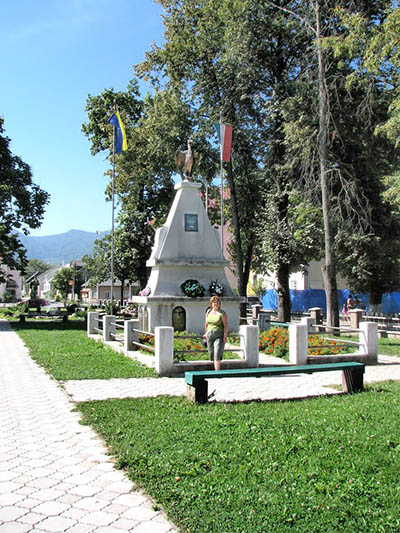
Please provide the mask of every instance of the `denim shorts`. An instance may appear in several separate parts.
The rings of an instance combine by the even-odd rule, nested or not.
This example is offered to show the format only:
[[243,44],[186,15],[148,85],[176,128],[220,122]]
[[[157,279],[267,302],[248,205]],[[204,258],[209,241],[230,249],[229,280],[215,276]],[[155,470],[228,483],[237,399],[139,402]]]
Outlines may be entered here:
[[207,341],[207,345],[210,361],[218,360],[222,360],[223,356],[224,348],[224,343],[223,339],[224,335],[224,330],[213,330],[207,332],[206,337]]

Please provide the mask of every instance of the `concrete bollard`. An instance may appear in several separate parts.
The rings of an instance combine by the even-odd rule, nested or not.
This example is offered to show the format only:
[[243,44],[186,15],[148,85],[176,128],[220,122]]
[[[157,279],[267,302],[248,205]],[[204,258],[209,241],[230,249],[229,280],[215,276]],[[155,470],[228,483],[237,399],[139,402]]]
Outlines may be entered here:
[[271,313],[266,311],[261,311],[260,313],[258,326],[259,324],[259,331],[263,331],[268,330],[271,328],[271,323],[270,325],[271,319]]
[[155,370],[162,376],[166,376],[171,374],[173,362],[174,338],[174,329],[171,327],[155,327]]
[[315,323],[314,318],[310,317],[302,317],[300,323],[305,325],[307,326],[307,330],[309,333],[317,331],[316,330],[316,328],[314,326]]
[[258,304],[256,304],[252,306],[252,324],[254,325],[258,325],[260,314],[261,309],[262,311],[262,305]]
[[322,318],[323,314],[323,310],[322,309],[318,307],[313,307],[315,308],[310,308],[309,311],[311,317],[314,321],[314,324],[322,324],[323,322]]
[[103,318],[103,341],[110,341],[115,340],[114,338],[116,329],[115,326],[116,317],[113,315],[105,315]]
[[87,334],[90,335],[98,333],[97,329],[98,329],[99,324],[98,323],[99,313],[97,312],[88,312],[87,315]]
[[361,309],[353,309],[349,311],[350,317],[350,328],[353,329],[359,329],[361,323],[363,319],[364,311]]
[[292,364],[301,365],[307,364],[308,348],[308,326],[305,324],[289,324],[289,359]]
[[139,329],[139,319],[132,319],[130,320],[126,320],[124,324],[124,350],[126,354],[129,351],[134,349],[133,341],[139,341],[139,335],[138,331],[134,331]]
[[360,332],[359,336],[360,348],[360,352],[362,352],[370,357],[374,358],[376,364],[378,361],[378,327],[377,323],[371,322],[361,322],[359,326]]
[[259,330],[258,326],[250,325],[241,325],[239,328],[240,336],[240,348],[243,350],[244,358],[247,362],[247,366],[250,368],[257,368],[259,365]]

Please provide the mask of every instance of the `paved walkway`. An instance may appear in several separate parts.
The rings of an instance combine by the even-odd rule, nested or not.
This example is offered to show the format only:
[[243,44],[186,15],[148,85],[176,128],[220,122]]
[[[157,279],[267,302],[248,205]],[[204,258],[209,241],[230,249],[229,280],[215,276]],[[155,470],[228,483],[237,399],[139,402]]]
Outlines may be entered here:
[[[112,398],[143,397],[162,395],[183,396],[187,390],[183,378],[89,380],[64,382],[65,391],[32,360],[22,342],[5,320],[0,323],[0,533],[35,532],[118,533],[129,531],[133,533],[171,533],[177,531],[162,512],[153,510],[153,502],[135,487],[114,465],[103,443],[89,426],[81,426],[79,414],[74,411],[74,402]],[[293,375],[285,377],[211,380],[208,390],[215,393],[211,401],[264,400],[302,398],[324,394],[339,394],[338,390],[331,386],[341,384],[341,371],[309,375]],[[380,365],[366,367],[365,382],[400,379],[400,358],[379,357]]]
[[[342,394],[336,387],[342,384],[342,371],[311,374],[304,374],[258,378],[237,378],[209,380],[209,394],[214,393],[210,401],[221,402],[233,402],[237,401],[297,399],[325,395]],[[152,397],[161,395],[178,396],[186,396],[186,386],[183,378],[133,378],[131,379],[92,380],[73,380],[64,382],[65,389],[74,402],[119,398]],[[366,383],[393,379],[400,380],[400,358],[385,356],[379,356],[379,365],[367,366],[364,379]],[[260,359],[263,363],[278,364],[288,364],[279,359],[265,356],[260,354]]]
[[125,530],[134,533],[171,533],[177,531],[161,512],[153,510],[153,503],[127,479],[122,472],[116,469],[104,445],[91,428],[81,425],[79,414],[73,411],[74,407],[63,390],[30,358],[24,345],[5,321],[0,321],[0,532],[9,533],[30,532],[120,533]]

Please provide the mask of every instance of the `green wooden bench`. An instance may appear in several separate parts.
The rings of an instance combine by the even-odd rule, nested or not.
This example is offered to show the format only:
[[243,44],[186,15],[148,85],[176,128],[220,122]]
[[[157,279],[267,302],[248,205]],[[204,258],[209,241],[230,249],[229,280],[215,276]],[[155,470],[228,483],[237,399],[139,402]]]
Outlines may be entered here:
[[254,377],[276,376],[281,375],[322,372],[331,371],[342,371],[342,386],[344,392],[357,392],[363,390],[363,376],[365,371],[365,367],[364,363],[354,362],[344,362],[342,363],[318,364],[303,365],[299,366],[291,365],[271,367],[235,369],[231,369],[216,371],[197,371],[185,372],[185,379],[187,386],[187,396],[190,400],[201,403],[206,403],[208,400],[208,379],[223,378]]

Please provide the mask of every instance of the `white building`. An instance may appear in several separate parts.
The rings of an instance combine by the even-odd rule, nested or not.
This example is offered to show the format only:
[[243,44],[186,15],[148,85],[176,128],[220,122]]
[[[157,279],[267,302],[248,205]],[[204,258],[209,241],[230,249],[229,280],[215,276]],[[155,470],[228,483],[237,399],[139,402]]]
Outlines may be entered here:
[[[322,270],[323,260],[318,261],[312,261],[302,269],[290,274],[289,281],[289,288],[293,290],[320,289],[324,289]],[[256,279],[258,280],[262,279],[264,282],[264,286],[265,290],[277,288],[277,282],[276,273],[269,273],[262,275],[252,273],[250,276],[250,285],[253,285]],[[346,281],[339,273],[337,276],[337,281],[338,289],[345,289],[349,287]]]
[[11,269],[6,265],[2,265],[1,268],[5,272],[6,282],[0,284],[0,301],[3,301],[4,297],[10,300],[15,302],[19,301],[22,297],[23,291],[23,279],[20,273],[16,271]]

